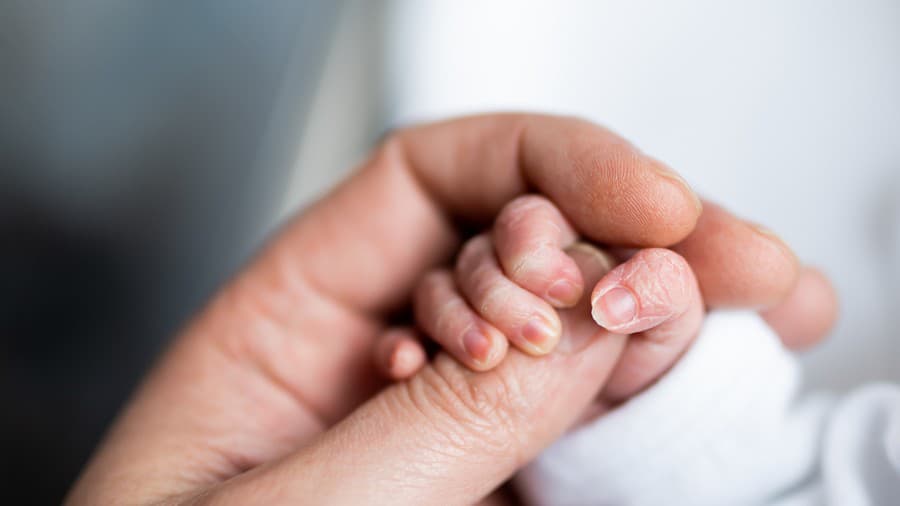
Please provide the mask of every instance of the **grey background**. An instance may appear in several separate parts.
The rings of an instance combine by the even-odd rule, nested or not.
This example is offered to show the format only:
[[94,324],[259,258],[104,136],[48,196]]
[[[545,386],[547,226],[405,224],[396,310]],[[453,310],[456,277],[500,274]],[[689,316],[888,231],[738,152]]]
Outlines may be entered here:
[[0,393],[3,403],[0,430],[5,468],[0,477],[0,503],[45,504],[59,502],[113,415],[165,342],[220,283],[254,250],[279,208],[295,149],[335,29],[342,2],[204,0],[144,2],[101,0],[7,1],[0,4],[0,352]]

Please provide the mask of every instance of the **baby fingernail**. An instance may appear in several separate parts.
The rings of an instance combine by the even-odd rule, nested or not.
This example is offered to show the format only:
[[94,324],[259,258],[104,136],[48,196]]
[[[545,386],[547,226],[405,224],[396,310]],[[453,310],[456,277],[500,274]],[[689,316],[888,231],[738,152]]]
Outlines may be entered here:
[[577,287],[570,281],[564,279],[554,282],[547,291],[547,298],[554,306],[561,307],[565,307],[576,303],[579,295]]
[[559,332],[552,326],[541,318],[534,318],[525,325],[522,330],[522,337],[527,341],[533,345],[537,352],[547,352],[549,347],[554,343]]
[[464,335],[462,343],[465,351],[472,359],[479,363],[484,363],[488,358],[491,346],[489,339],[482,333],[476,330],[470,330]]
[[626,288],[620,286],[616,286],[607,291],[592,301],[592,316],[597,323],[606,329],[611,330],[627,324],[633,321],[637,315],[637,301],[631,291]]

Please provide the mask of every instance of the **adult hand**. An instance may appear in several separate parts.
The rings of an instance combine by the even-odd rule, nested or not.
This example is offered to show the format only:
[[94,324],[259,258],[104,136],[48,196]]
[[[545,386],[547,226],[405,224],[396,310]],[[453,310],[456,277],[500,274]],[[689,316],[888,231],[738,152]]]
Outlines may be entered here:
[[599,337],[538,361],[513,351],[503,365],[488,373],[472,374],[442,354],[410,381],[384,388],[370,363],[371,347],[396,310],[404,308],[411,288],[424,271],[451,258],[462,236],[460,224],[489,222],[505,202],[531,189],[554,200],[581,233],[593,240],[624,246],[668,246],[682,241],[682,253],[696,272],[708,304],[760,306],[784,300],[796,284],[798,267],[786,246],[725,213],[717,214],[714,227],[694,228],[701,210],[695,196],[675,174],[605,129],[574,119],[529,115],[491,115],[402,130],[387,140],[353,177],[289,224],[242,273],[227,285],[179,337],[125,409],[67,499],[71,504],[228,502],[238,504],[292,502],[367,503],[470,503],[486,496],[563,431],[599,391],[622,346],[623,338]]

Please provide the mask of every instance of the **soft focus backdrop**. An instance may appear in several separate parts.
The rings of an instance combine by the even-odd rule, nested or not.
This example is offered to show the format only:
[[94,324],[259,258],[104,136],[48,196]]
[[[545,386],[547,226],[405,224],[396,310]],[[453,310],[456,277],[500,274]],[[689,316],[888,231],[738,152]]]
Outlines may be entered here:
[[897,306],[900,283],[900,27],[900,3],[890,0],[716,2],[711,0],[549,1],[406,0],[121,2],[112,0],[5,0],[0,6],[0,386],[3,402],[0,431],[5,459],[0,502],[44,504],[58,502],[116,411],[166,342],[278,223],[344,176],[387,129],[410,122],[478,111],[524,109],[580,115],[611,126],[682,173],[700,192],[781,233],[805,261],[822,266],[835,280],[844,304],[842,319],[830,342],[805,356],[812,388],[842,389],[863,381],[900,379]]
[[276,1],[123,2],[110,0],[5,1],[0,4],[0,351],[1,433],[4,467],[0,477],[0,502],[7,504],[57,504],[120,405],[170,336],[248,255],[268,229],[280,205],[279,187],[288,180],[298,137],[337,25],[339,3]]

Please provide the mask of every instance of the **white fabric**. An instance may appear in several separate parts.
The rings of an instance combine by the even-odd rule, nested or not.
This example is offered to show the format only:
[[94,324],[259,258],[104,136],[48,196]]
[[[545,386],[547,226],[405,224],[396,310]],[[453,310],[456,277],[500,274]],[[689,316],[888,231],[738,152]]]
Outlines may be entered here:
[[821,394],[796,398],[800,380],[798,363],[755,313],[711,313],[697,341],[679,363],[654,386],[607,415],[568,434],[518,475],[515,481],[525,497],[536,504],[559,505],[602,504],[654,505],[825,504],[847,505],[900,504],[900,389],[892,385],[870,385],[838,401]]

